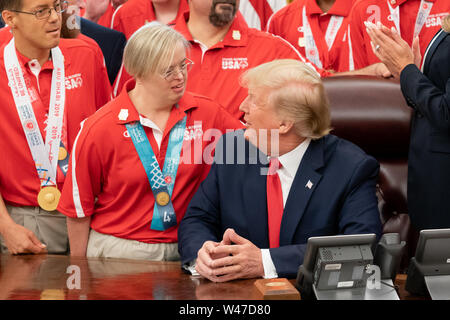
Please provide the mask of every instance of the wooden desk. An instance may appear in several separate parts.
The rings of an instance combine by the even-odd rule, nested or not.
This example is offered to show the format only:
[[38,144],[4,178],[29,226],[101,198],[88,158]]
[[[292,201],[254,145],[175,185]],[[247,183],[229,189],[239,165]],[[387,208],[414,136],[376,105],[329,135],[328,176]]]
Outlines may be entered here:
[[[118,259],[74,258],[68,256],[48,255],[28,255],[14,256],[6,254],[0,254],[0,300],[8,299],[15,300],[25,299],[30,300],[48,299],[55,300],[61,299],[70,300],[126,300],[130,299],[149,300],[247,300],[263,299],[254,285],[255,280],[242,280],[219,284],[197,277],[192,277],[181,270],[179,262],[155,262]],[[396,283],[400,286],[399,294],[402,299],[418,299],[409,295],[404,289],[406,277],[400,276]]]

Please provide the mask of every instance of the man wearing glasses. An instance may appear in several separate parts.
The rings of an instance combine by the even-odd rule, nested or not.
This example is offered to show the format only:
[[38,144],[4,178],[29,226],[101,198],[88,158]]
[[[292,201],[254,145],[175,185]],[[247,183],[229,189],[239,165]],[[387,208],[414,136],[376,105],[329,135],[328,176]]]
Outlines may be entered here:
[[60,40],[61,14],[67,7],[67,2],[50,0],[1,0],[0,5],[3,20],[10,27],[13,38],[0,46],[0,99],[2,103],[0,114],[3,123],[0,129],[0,147],[3,151],[0,174],[0,244],[3,252],[8,251],[13,254],[24,253],[64,253],[68,251],[67,231],[65,217],[55,210],[58,204],[61,189],[67,172],[69,155],[81,122],[110,99],[110,90],[104,87],[105,69],[96,71],[95,53],[86,43],[76,40]]

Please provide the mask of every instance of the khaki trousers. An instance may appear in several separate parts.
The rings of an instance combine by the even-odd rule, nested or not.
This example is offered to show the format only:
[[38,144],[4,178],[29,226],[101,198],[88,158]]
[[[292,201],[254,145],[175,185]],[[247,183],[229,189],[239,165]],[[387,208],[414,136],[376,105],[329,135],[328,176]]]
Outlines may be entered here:
[[92,229],[91,229],[89,237],[86,257],[118,258],[159,261],[179,261],[180,257],[178,251],[178,243],[161,243],[151,244],[138,241],[119,238],[109,235],[99,233]]
[[[67,254],[69,251],[69,245],[67,232],[66,217],[57,211],[51,211],[51,212],[44,210],[39,207],[31,207],[27,206],[21,207],[15,207],[8,205],[6,205],[7,210],[14,222],[33,232],[40,241],[47,246],[48,253],[53,254]],[[6,253],[8,251],[2,236],[0,236],[0,242],[1,252]]]

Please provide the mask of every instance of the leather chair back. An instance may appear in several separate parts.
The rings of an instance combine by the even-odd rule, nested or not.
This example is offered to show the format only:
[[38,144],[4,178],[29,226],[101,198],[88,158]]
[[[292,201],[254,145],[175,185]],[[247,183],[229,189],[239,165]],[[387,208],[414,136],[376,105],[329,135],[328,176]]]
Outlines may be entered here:
[[383,233],[399,233],[402,240],[406,241],[407,245],[401,266],[402,270],[408,266],[410,256],[414,256],[417,239],[417,232],[412,228],[407,211],[407,165],[412,109],[407,106],[400,89],[399,81],[365,76],[355,76],[353,77],[332,77],[324,79],[324,84],[330,103],[333,134],[352,142],[377,159],[380,164],[380,171],[377,192],[381,220],[383,224]]

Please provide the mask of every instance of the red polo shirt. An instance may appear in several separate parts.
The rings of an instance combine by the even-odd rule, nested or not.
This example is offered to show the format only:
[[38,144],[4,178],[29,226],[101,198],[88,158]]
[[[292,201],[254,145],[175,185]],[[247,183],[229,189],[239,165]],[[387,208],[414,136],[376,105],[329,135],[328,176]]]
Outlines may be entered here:
[[[110,97],[112,90],[107,73],[104,57],[100,47],[94,39],[88,37],[81,33],[80,32],[76,39],[82,40],[86,43],[94,50],[95,54],[93,55],[96,66],[95,70],[99,72],[98,77],[98,95],[104,95]],[[0,30],[0,44],[7,43],[12,39],[12,35],[10,27],[6,26]],[[63,46],[67,43],[71,42],[63,42]],[[111,100],[109,97],[107,101]],[[106,75],[106,78],[103,77]]]
[[247,95],[247,89],[242,88],[239,84],[239,78],[246,70],[267,62],[277,59],[294,59],[306,61],[295,48],[282,38],[248,27],[241,15],[237,15],[228,32],[223,40],[203,52],[202,47],[198,42],[194,40],[188,29],[187,24],[188,13],[177,21],[175,27],[192,45],[188,56],[195,63],[189,73],[187,86],[189,90],[208,96],[219,103],[238,120],[244,115],[238,108]]
[[[127,132],[125,124],[139,120],[139,116],[127,93],[134,88],[135,80],[130,80],[117,98],[105,106],[85,122],[76,143],[69,167],[69,171],[58,209],[64,214],[72,218],[92,216],[91,227],[98,232],[121,238],[141,241],[148,243],[177,242],[177,227],[162,231],[150,230],[155,200],[146,173],[132,141]],[[187,114],[186,129],[181,154],[181,158],[172,195],[172,200],[178,223],[182,219],[193,195],[209,171],[210,165],[201,159],[212,161],[212,156],[206,159],[203,154],[213,155],[209,137],[211,127],[216,129],[215,141],[228,129],[242,128],[242,124],[231,116],[216,103],[205,97],[186,92],[179,104],[179,108],[173,108],[163,134],[160,149],[154,137],[152,128],[143,126],[161,169],[163,167],[171,128]],[[128,109],[126,119],[119,117],[123,109]]]
[[112,28],[112,21],[113,15],[115,11],[114,6],[113,8],[111,1],[107,9],[103,15],[101,16],[97,22],[97,24],[101,25],[108,28]]
[[[116,9],[111,21],[112,28],[123,33],[127,39],[142,26],[147,23],[156,20],[156,17],[153,6],[150,0],[128,0],[128,1]],[[187,0],[180,0],[177,16],[174,21],[171,22],[167,25],[173,25],[176,19],[185,12],[189,10]]]
[[[362,0],[356,2],[350,15],[350,24],[351,42],[355,64],[355,68],[358,69],[380,61],[373,53],[370,43],[370,38],[366,32],[365,21],[375,23],[379,21],[388,28],[395,27],[388,5],[387,0]],[[421,53],[423,58],[427,46],[441,26],[441,20],[450,13],[450,0],[428,0],[433,6],[419,35]],[[389,0],[393,8],[399,7],[400,23],[400,33],[402,38],[411,46],[415,27],[416,19],[421,1],[419,0]]]
[[[0,98],[2,102],[2,108],[0,108],[0,118],[3,119],[0,128],[0,150],[6,151],[2,156],[2,170],[0,170],[0,191],[6,203],[16,206],[37,206],[37,195],[40,189],[40,183],[27,141],[25,137],[17,110],[7,80],[0,83]],[[75,39],[62,39],[59,46],[64,56],[65,68],[65,81],[66,91],[65,118],[67,134],[67,148],[70,153],[80,126],[80,122],[92,114],[110,99],[110,92],[105,90],[102,86],[102,79],[108,75],[102,75],[103,69],[99,69],[94,50],[83,41]],[[49,104],[53,64],[51,60],[47,61],[42,67],[40,71],[36,77],[31,70],[33,62],[18,53],[18,58],[24,72],[32,101],[35,114],[44,140],[45,136],[44,130]],[[0,76],[3,80],[7,78],[4,62],[4,48],[7,44],[1,44],[0,49]],[[58,188],[62,189],[64,178],[60,171],[57,177]],[[40,108],[37,100],[39,96],[43,103]]]
[[[267,31],[283,38],[290,42],[303,56],[306,56],[303,26],[303,8],[306,8],[306,14],[318,51],[320,60],[324,69],[337,72],[346,71],[350,69],[350,65],[349,47],[347,35],[348,23],[348,18],[352,5],[353,0],[337,0],[327,13],[323,13],[321,9],[317,4],[315,0],[296,0],[289,5],[276,12],[270,19],[267,26]],[[329,49],[325,40],[325,35],[332,15],[344,17],[332,46]]]

